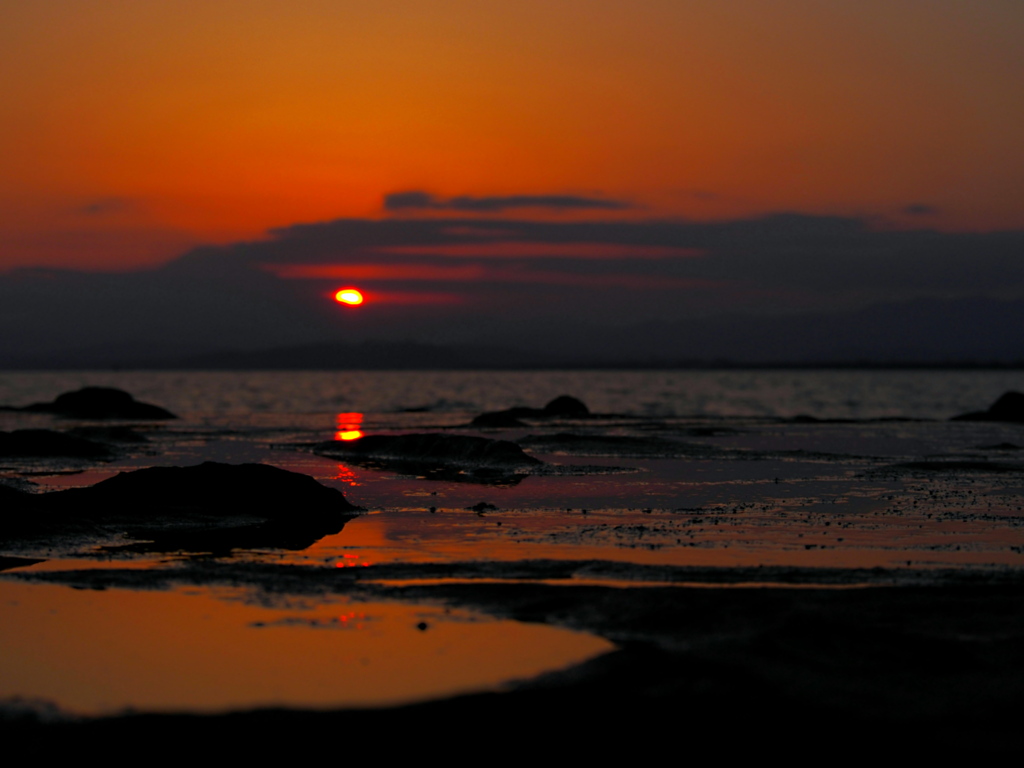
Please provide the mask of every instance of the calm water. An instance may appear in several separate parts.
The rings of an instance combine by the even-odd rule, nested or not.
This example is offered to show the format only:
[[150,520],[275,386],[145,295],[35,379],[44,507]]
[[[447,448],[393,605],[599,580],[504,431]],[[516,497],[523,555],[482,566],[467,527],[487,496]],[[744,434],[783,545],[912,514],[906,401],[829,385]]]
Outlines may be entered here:
[[985,408],[1006,390],[1024,389],[1024,371],[751,371],[723,371],[462,371],[340,372],[308,371],[194,372],[154,371],[8,372],[0,373],[0,404],[23,405],[87,385],[116,386],[180,414],[240,415],[257,413],[304,414],[350,411],[383,414],[414,408],[461,416],[519,405],[540,406],[561,393],[580,397],[593,411],[641,416],[790,417],[803,414],[821,418],[866,418],[897,417],[944,419],[962,412]]

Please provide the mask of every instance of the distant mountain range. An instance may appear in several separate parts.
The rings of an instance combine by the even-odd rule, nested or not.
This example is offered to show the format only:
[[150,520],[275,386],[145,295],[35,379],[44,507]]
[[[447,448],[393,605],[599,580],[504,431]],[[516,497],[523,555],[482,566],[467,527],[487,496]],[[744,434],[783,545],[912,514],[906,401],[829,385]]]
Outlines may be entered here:
[[920,300],[897,304],[885,304],[845,313],[766,316],[737,315],[600,328],[566,323],[550,329],[546,335],[531,334],[531,346],[519,338],[497,334],[493,344],[447,344],[412,341],[319,342],[250,349],[199,350],[155,345],[98,345],[55,353],[6,356],[0,367],[11,369],[135,368],[164,369],[492,369],[611,367],[657,368],[743,366],[1021,366],[1024,362],[1024,303],[983,300]]

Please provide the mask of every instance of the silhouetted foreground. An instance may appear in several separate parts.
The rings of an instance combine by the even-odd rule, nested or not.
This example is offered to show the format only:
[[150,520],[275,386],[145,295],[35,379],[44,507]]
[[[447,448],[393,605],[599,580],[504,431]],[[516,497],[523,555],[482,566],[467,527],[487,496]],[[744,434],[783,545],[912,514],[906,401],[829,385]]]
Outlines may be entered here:
[[71,418],[82,419],[164,420],[177,418],[174,414],[158,406],[137,401],[128,393],[116,388],[98,387],[86,387],[79,390],[59,395],[54,401],[36,403],[20,408],[8,408],[12,410],[20,410],[29,412],[48,413]]
[[[531,507],[511,508],[478,502],[473,526],[454,527],[497,543],[511,539],[523,554],[516,560],[407,558],[405,551],[358,569],[333,567],[321,551],[313,563],[284,563],[252,557],[192,558],[156,565],[36,572],[26,578],[89,590],[228,586],[298,600],[319,596],[453,606],[511,619],[569,627],[605,637],[619,649],[576,667],[486,693],[380,709],[318,711],[268,708],[219,715],[133,714],[76,720],[32,706],[0,708],[0,736],[6,745],[68,755],[111,754],[278,759],[308,758],[437,761],[617,762],[757,759],[780,755],[792,760],[984,759],[1019,755],[1019,706],[1024,697],[1024,586],[1019,557],[1021,463],[1014,460],[1023,396],[1011,391],[987,410],[958,417],[1001,425],[911,424],[915,435],[953,434],[944,454],[900,444],[878,457],[856,448],[869,423],[792,419],[760,424],[645,424],[631,434],[601,432],[600,419],[580,403],[492,412],[485,428],[536,419],[536,435],[515,435],[518,443],[445,433],[381,435],[315,444],[315,452],[350,464],[422,474],[425,488],[435,479],[509,482],[554,468],[558,455],[635,457],[637,467],[671,466],[676,474],[638,473],[637,488],[684,488],[671,509],[622,509],[648,500],[638,490],[607,502],[615,517],[558,516],[542,507],[581,506],[566,483]],[[0,537],[128,534],[147,540],[119,548],[228,554],[233,547],[303,547],[348,521],[357,509],[310,477],[262,465],[158,467],[120,475],[87,488],[33,495],[0,484]],[[604,562],[580,549],[561,559],[530,559],[536,540],[568,547],[583,539],[590,548],[613,536]],[[682,566],[641,560],[634,554],[654,553],[718,553],[713,566]],[[772,565],[770,557],[792,558],[826,552],[828,567]],[[753,540],[768,556],[739,565],[732,553]],[[530,521],[545,517],[558,523],[531,537]],[[883,422],[873,422],[871,437],[894,438]],[[9,556],[0,566],[16,569],[32,561]],[[883,549],[886,563],[902,552],[895,566],[871,567]],[[459,488],[440,486],[454,507]],[[360,501],[373,497],[363,473]],[[520,446],[544,454],[545,463],[523,452]],[[558,421],[588,420],[583,430]]]
[[546,621],[588,630],[617,641],[621,650],[564,672],[551,674],[507,691],[379,710],[302,711],[268,709],[215,716],[133,715],[78,722],[0,721],[6,742],[53,741],[75,751],[114,743],[183,754],[212,744],[237,756],[288,755],[325,739],[341,739],[346,748],[416,759],[435,753],[482,761],[497,755],[560,758],[746,757],[789,755],[807,759],[949,756],[979,758],[1017,751],[1018,711],[1024,676],[1024,588],[1013,582],[1004,584],[869,588],[849,590],[652,587],[631,589],[545,584],[454,584],[391,589],[392,597],[446,601],[528,621]]
[[576,419],[589,417],[590,412],[587,406],[577,398],[565,394],[552,400],[542,409],[521,406],[497,411],[485,412],[475,417],[471,422],[472,426],[483,427],[494,427],[498,428],[524,426],[520,419]]
[[387,459],[427,463],[433,465],[447,465],[471,468],[478,467],[506,467],[529,466],[540,464],[539,460],[526,454],[513,442],[470,436],[429,433],[423,434],[388,435],[373,435],[348,441],[330,441],[318,444],[315,448],[317,452],[354,458]]
[[518,482],[530,468],[540,466],[543,462],[527,454],[513,442],[482,437],[436,433],[395,435],[371,435],[352,440],[326,441],[313,446],[314,452],[320,455],[340,459],[361,465],[389,469],[397,472],[459,482],[471,482],[504,484]]
[[64,457],[98,459],[109,458],[112,454],[107,446],[87,438],[45,429],[22,429],[9,432],[0,432],[0,457]]
[[973,412],[957,416],[952,420],[969,421],[990,421],[1001,422],[1024,423],[1024,394],[1014,391],[1005,393],[985,411]]
[[240,546],[304,547],[323,536],[338,532],[358,508],[349,503],[340,491],[322,485],[309,476],[261,464],[231,465],[207,461],[192,467],[153,467],[120,474],[89,487],[33,495],[0,484],[6,513],[0,526],[0,543],[25,537],[68,536],[125,530],[134,538],[155,540],[149,549],[222,550]]

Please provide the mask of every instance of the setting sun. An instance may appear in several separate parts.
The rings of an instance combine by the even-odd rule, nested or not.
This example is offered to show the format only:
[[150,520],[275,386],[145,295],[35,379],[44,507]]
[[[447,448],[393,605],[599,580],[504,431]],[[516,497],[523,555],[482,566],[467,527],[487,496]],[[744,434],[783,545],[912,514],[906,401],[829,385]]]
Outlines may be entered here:
[[344,288],[335,293],[334,298],[337,302],[348,305],[355,306],[364,303],[364,298],[361,292],[353,288]]

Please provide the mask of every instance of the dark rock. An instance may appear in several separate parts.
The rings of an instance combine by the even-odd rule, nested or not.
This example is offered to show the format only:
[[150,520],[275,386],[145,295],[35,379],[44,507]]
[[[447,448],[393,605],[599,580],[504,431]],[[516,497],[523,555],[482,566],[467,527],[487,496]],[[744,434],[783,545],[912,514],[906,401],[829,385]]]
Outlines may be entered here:
[[28,558],[0,555],[0,571],[30,566],[45,561],[37,558]]
[[1024,394],[1015,391],[1011,391],[1004,394],[990,407],[988,411],[992,418],[1007,421],[1024,421]]
[[130,394],[119,389],[102,387],[86,387],[76,391],[62,394],[50,403],[36,403],[21,409],[27,411],[49,413],[72,418],[93,419],[160,420],[177,418],[174,414],[157,406],[136,401]]
[[559,433],[551,435],[529,435],[520,439],[521,444],[542,453],[558,453],[572,455],[582,455],[624,457],[676,457],[683,456],[706,457],[721,454],[721,450],[713,446],[694,444],[652,436],[648,437]]
[[349,503],[339,491],[322,485],[309,476],[262,464],[231,465],[209,462],[193,467],[155,467],[118,474],[93,486],[43,494],[5,493],[15,510],[27,514],[7,515],[0,524],[0,540],[16,535],[70,535],[95,532],[108,526],[116,530],[126,530],[134,537],[156,540],[155,550],[176,549],[218,551],[240,546],[265,546],[304,548],[323,536],[338,532],[359,508]]
[[400,435],[372,435],[348,441],[330,441],[318,444],[314,449],[318,454],[379,459],[391,459],[470,468],[481,467],[513,468],[539,465],[540,461],[524,453],[520,447],[512,442],[473,436],[425,433]]
[[506,428],[525,427],[526,425],[508,411],[501,411],[497,412],[486,412],[477,416],[472,420],[471,425],[488,428]]
[[515,443],[472,436],[427,433],[402,435],[373,435],[349,441],[330,441],[316,445],[313,450],[318,454],[365,466],[451,482],[470,482],[497,485],[513,485],[521,481],[524,476],[523,471],[543,463],[525,453]]
[[1024,423],[1024,394],[1014,391],[1005,392],[987,411],[966,413],[956,416],[951,420],[968,421],[990,421],[1020,423]]
[[150,442],[146,436],[127,426],[82,426],[68,430],[68,434],[87,439],[106,443],[137,444]]
[[471,426],[491,427],[495,428],[508,427],[519,427],[526,426],[519,420],[524,418],[531,419],[585,418],[590,416],[590,411],[582,401],[567,395],[562,395],[551,401],[542,409],[519,406],[500,411],[486,412],[472,419]]
[[0,526],[4,525],[7,520],[9,520],[8,516],[14,513],[29,509],[33,498],[32,494],[4,483],[0,483],[0,509],[5,517],[0,518]]
[[45,429],[24,429],[11,432],[0,432],[0,456],[9,457],[64,457],[98,459],[111,457],[111,451],[104,445],[84,438]]
[[543,413],[547,416],[552,417],[575,418],[588,416],[590,413],[586,405],[578,399],[567,395],[562,395],[549,402],[543,409]]
[[339,491],[322,485],[310,476],[262,464],[231,465],[215,462],[206,462],[197,466],[181,467],[154,467],[120,473],[91,487],[46,494],[65,503],[84,502],[129,515],[150,516],[156,511],[183,514],[199,513],[212,516],[249,515],[270,520],[299,521],[338,520],[341,514],[356,510]]

